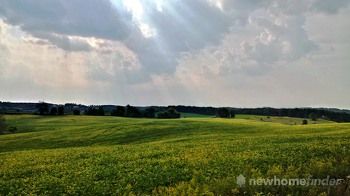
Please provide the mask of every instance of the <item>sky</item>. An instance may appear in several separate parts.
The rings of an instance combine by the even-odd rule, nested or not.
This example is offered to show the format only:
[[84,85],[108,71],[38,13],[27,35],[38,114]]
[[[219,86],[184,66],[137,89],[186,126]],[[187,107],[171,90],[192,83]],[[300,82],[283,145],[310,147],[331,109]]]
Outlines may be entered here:
[[138,105],[179,105],[250,107],[327,107],[350,108],[350,0],[299,0],[243,0],[53,0],[0,0],[0,101],[43,101],[59,103]]

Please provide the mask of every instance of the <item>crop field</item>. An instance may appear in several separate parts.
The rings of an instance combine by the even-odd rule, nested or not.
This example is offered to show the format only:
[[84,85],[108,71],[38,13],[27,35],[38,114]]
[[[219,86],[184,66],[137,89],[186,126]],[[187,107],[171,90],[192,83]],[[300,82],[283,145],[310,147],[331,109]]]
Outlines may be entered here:
[[[304,120],[300,118],[284,117],[272,117],[268,116],[250,115],[237,115],[236,118],[239,119],[243,119],[259,121],[264,122],[271,122],[284,124],[291,125],[298,125],[302,124],[302,120]],[[317,124],[332,123],[332,121],[330,121],[323,119],[319,119],[315,121],[309,119],[308,122],[310,124]]]
[[[208,117],[188,117],[180,119],[170,120],[80,116],[46,117],[27,115],[7,115],[6,120],[9,125],[17,128],[17,133],[0,135],[0,195],[153,195],[312,195],[349,195],[349,185],[345,183],[350,173],[350,124],[325,121],[319,124],[299,125],[300,119],[281,119],[275,118],[265,121],[266,117],[239,116],[235,119],[223,119]],[[346,179],[337,186],[288,186],[237,184],[237,176],[242,175],[248,179],[271,178],[275,177],[282,178],[325,178]]]

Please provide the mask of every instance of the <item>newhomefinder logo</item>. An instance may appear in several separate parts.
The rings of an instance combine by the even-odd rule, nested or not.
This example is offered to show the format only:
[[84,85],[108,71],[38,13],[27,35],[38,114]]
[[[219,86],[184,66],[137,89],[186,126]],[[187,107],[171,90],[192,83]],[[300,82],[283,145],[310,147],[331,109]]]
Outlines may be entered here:
[[345,182],[345,180],[344,179],[340,179],[332,178],[328,175],[327,177],[322,179],[316,178],[312,178],[312,175],[307,178],[280,178],[276,176],[272,178],[259,178],[253,179],[255,178],[248,179],[244,176],[242,174],[236,177],[236,182],[239,187],[244,187],[247,183],[251,186],[336,186],[341,184]]

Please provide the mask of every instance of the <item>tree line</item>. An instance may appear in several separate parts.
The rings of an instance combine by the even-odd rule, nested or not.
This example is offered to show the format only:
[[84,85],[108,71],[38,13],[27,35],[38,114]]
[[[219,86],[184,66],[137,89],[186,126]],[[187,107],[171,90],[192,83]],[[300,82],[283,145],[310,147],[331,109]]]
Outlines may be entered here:
[[[57,105],[41,102],[36,104],[30,103],[20,103],[0,102],[0,113],[8,113],[12,114],[21,113],[34,113],[42,115],[62,115],[66,114],[83,115],[107,115],[127,117],[168,118],[177,118],[182,115],[179,113],[190,113],[208,115],[227,118],[232,117],[237,114],[241,114],[271,116],[281,116],[301,118],[309,118],[313,120],[324,119],[339,122],[350,122],[350,111],[346,110],[322,108],[271,108],[267,107],[263,108],[235,108],[229,107],[223,108],[188,106],[171,106],[165,107],[161,106],[143,107],[136,107],[128,105],[126,106],[89,106],[74,104]],[[22,107],[23,111],[19,111]]]
[[[129,105],[125,106],[115,106],[113,110],[108,113],[105,111],[104,106],[97,106],[93,105],[86,107],[82,108],[77,105],[71,104],[71,114],[76,115],[80,115],[82,114],[92,116],[106,116],[106,115],[123,117],[138,118],[162,118],[166,119],[175,118],[181,118],[181,113],[177,112],[175,108],[170,106],[166,108],[148,107],[144,109],[140,109],[137,107]],[[43,102],[39,102],[36,106],[37,110],[36,114],[41,115],[65,115],[65,108],[63,105],[57,106],[50,106],[50,104]]]
[[[350,122],[350,112],[346,112],[345,110],[334,109],[320,108],[265,108],[226,108],[231,111],[235,114],[260,115],[265,116],[283,116],[288,117],[305,118],[309,118],[313,120],[324,119],[333,121],[338,122]],[[175,109],[180,112],[193,113],[209,115],[217,115],[220,108],[208,107],[183,106],[182,106],[176,106]]]

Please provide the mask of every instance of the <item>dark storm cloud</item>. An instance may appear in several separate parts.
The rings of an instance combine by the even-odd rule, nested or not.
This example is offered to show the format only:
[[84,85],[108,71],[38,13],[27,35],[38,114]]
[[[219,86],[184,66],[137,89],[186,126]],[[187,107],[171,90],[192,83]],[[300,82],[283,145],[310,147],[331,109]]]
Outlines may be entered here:
[[75,0],[71,1],[59,0],[54,1],[34,0],[22,0],[18,1],[6,0],[0,0],[1,5],[0,14],[5,19],[6,23],[20,26],[22,30],[29,33],[38,38],[47,40],[58,47],[68,51],[78,51],[76,50],[88,51],[91,47],[86,43],[73,41],[63,36],[68,35],[87,37],[94,37],[108,39],[125,41],[125,44],[137,54],[146,72],[157,73],[174,71],[180,53],[186,51],[199,49],[211,44],[219,42],[223,35],[234,21],[218,9],[210,5],[205,1],[198,0],[180,1],[169,1],[162,12],[157,11],[154,3],[143,1],[144,6],[146,21],[156,29],[157,33],[157,37],[145,38],[132,20],[131,14],[122,8],[116,8],[107,0],[98,1],[96,0]]
[[[166,1],[161,11],[157,10],[156,1],[140,0],[144,10],[144,21],[153,27],[157,33],[156,37],[145,38],[133,20],[130,12],[121,7],[122,3],[118,2],[119,7],[115,7],[109,0],[74,0],[70,1],[62,0],[49,1],[43,0],[0,0],[0,15],[10,24],[19,26],[25,31],[36,37],[49,41],[56,46],[68,51],[87,51],[91,49],[89,44],[82,41],[72,40],[64,36],[69,35],[87,37],[94,37],[113,40],[121,40],[138,55],[144,71],[152,73],[173,72],[176,68],[177,60],[182,52],[194,51],[212,45],[217,45],[229,30],[238,26],[245,25],[251,13],[255,10],[263,8],[265,9],[275,7],[291,14],[298,14],[306,9],[330,13],[335,13],[339,9],[347,5],[350,0],[330,0],[302,1],[299,6],[291,1],[228,0],[208,1],[200,0]],[[220,2],[223,9],[219,9],[208,2]]]
[[41,32],[54,33],[66,35],[88,36],[111,39],[121,39],[126,37],[129,33],[131,29],[128,21],[130,18],[126,11],[115,10],[109,0],[74,0],[70,1],[62,0],[49,1],[43,0],[20,0],[16,1],[10,0],[1,0],[0,2],[1,6],[0,13],[6,20],[6,22],[15,25],[19,25],[23,30],[34,34],[37,32]]

